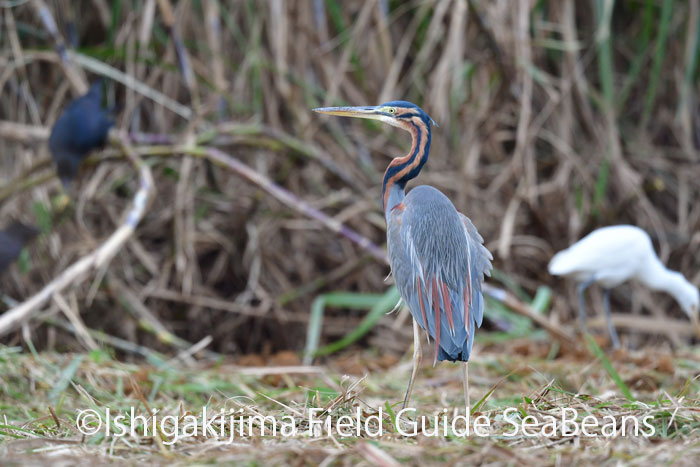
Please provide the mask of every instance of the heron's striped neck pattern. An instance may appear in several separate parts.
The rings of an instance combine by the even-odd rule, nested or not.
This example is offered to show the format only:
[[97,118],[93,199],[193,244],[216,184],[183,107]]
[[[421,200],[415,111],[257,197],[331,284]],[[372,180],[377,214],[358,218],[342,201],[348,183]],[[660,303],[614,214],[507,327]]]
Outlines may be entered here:
[[389,199],[390,192],[394,189],[399,189],[402,193],[407,182],[417,176],[428,159],[431,139],[430,123],[417,114],[405,116],[402,120],[406,124],[402,126],[412,134],[412,145],[409,153],[404,156],[393,159],[387,168],[384,175],[382,189],[382,196],[385,215],[387,215],[394,206],[390,206]]

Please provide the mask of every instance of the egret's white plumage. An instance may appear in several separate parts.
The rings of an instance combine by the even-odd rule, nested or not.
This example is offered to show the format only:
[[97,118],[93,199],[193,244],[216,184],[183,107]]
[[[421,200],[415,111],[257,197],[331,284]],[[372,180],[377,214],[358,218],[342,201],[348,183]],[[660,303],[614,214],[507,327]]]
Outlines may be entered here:
[[652,246],[651,240],[645,232],[637,227],[625,225],[600,228],[594,231],[568,248],[556,254],[549,263],[549,274],[572,276],[577,280],[583,282],[592,279],[606,287],[614,287],[631,278],[649,261],[658,260]]
[[[597,229],[570,247],[556,254],[550,262],[548,267],[550,274],[574,277],[581,285],[579,290],[581,303],[579,307],[583,308],[583,290],[592,283],[598,283],[606,289],[606,306],[608,297],[607,290],[631,279],[637,280],[650,288],[667,292],[673,296],[687,315],[696,323],[700,301],[699,289],[688,282],[682,274],[667,269],[658,258],[653,248],[651,240],[646,232],[637,227],[629,225],[619,225]],[[609,322],[612,335],[614,330]],[[609,317],[609,307],[606,311]]]

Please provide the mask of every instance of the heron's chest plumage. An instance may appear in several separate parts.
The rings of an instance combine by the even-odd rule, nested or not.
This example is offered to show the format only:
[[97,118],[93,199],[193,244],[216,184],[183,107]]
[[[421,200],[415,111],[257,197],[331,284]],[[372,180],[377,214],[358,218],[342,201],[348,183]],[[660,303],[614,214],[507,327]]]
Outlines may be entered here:
[[403,200],[392,208],[388,216],[388,227],[387,244],[391,265],[395,275],[401,275],[403,270],[412,271],[419,266],[424,274],[439,275],[452,287],[464,279],[463,275],[467,261],[468,244],[463,225],[459,214],[449,199],[435,188],[428,186],[418,186],[409,192]]
[[469,220],[458,212],[447,197],[434,188],[427,186],[419,186],[410,191],[401,201],[390,208],[387,213],[387,243],[391,268],[397,288],[418,324],[435,339],[437,360],[468,360],[474,329],[481,324],[483,313],[483,301],[481,295],[481,286],[484,272],[490,270],[490,255],[482,244],[482,240]]

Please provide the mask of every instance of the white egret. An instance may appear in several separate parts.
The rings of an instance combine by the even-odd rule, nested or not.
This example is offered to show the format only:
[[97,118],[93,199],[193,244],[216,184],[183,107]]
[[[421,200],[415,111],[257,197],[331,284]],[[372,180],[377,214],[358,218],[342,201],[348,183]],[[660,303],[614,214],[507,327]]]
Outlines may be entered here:
[[610,316],[610,289],[630,279],[635,279],[652,289],[664,291],[672,295],[694,324],[699,336],[698,311],[700,299],[698,288],[690,283],[681,273],[667,269],[657,257],[648,234],[640,228],[628,224],[601,228],[594,231],[568,248],[556,254],[549,263],[548,269],[550,274],[555,275],[569,276],[578,281],[579,307],[580,320],[585,331],[585,314],[584,291],[593,283],[599,283],[604,289],[604,306],[608,328],[614,348],[619,347],[619,340]]

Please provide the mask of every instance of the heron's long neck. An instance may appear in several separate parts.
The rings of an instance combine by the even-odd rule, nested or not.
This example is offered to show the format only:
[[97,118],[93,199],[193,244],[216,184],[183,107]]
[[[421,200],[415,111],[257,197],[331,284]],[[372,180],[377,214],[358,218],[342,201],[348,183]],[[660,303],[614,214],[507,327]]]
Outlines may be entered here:
[[674,296],[677,300],[681,297],[688,282],[681,273],[667,269],[658,258],[654,257],[649,260],[646,265],[637,276],[638,280],[654,290],[664,291]]
[[428,159],[431,139],[430,125],[419,118],[414,118],[407,122],[407,130],[412,134],[412,143],[410,151],[405,156],[396,158],[391,161],[384,174],[382,192],[382,196],[385,214],[387,220],[392,208],[401,203],[405,195],[405,186],[408,181],[416,177]]

